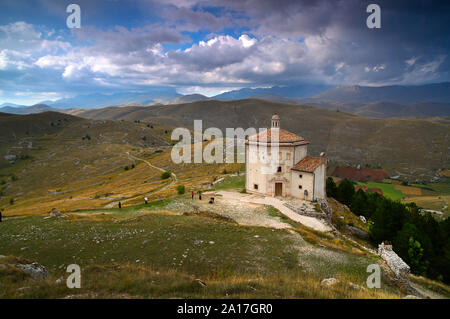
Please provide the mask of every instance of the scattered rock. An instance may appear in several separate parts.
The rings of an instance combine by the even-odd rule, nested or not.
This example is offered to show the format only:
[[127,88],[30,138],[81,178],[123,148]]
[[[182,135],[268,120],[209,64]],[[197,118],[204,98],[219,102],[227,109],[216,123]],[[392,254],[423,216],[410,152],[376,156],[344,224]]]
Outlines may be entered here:
[[62,277],[58,278],[55,282],[56,284],[60,284],[64,282],[64,277]]
[[402,299],[422,299],[418,297],[413,295],[407,295]]
[[365,290],[365,288],[357,284],[355,284],[351,282],[349,282],[350,289],[351,288],[355,290]]
[[409,280],[410,271],[410,267],[392,250],[392,245],[388,245],[383,243],[381,243],[378,248],[378,255],[383,259],[384,259],[389,267],[395,275],[395,279],[399,285],[407,288],[410,287]]
[[334,278],[326,278],[321,281],[321,285],[324,286],[325,286],[329,287],[334,285],[338,283],[339,281],[338,279]]
[[62,215],[62,213],[55,208],[53,208],[50,213],[50,216],[58,217]]
[[367,223],[366,218],[362,215],[358,217],[360,218],[360,219],[363,223]]
[[206,283],[199,279],[195,279],[195,281],[199,283],[201,286],[205,287],[208,285]]

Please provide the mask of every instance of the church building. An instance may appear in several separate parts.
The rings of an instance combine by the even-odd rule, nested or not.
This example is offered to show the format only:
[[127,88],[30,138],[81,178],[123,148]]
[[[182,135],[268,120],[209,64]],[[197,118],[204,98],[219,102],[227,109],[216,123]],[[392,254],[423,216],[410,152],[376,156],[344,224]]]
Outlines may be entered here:
[[[280,117],[275,113],[272,117],[271,128],[251,136],[247,139],[245,145],[246,155],[246,192],[268,196],[290,197],[302,199],[310,201],[326,198],[326,164],[327,162],[325,153],[321,153],[319,157],[312,157],[307,155],[307,146],[310,143],[303,138],[280,128]],[[278,150],[278,159],[274,160],[275,156],[272,155]]]

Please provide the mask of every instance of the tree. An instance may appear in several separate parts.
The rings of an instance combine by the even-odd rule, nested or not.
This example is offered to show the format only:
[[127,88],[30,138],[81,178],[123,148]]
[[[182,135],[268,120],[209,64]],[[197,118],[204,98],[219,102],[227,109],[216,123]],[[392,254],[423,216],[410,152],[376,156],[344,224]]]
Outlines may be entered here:
[[337,188],[337,200],[342,203],[348,206],[350,206],[351,203],[355,192],[355,189],[353,184],[350,180],[346,179],[344,179],[339,185]]
[[370,217],[370,213],[366,212],[368,211],[367,206],[367,196],[365,192],[361,189],[359,189],[355,194],[350,205],[350,208],[352,212],[359,216],[362,215],[368,218]]
[[430,261],[424,260],[423,251],[424,251],[419,242],[412,237],[410,237],[409,240],[409,247],[408,252],[410,263],[411,269],[417,274],[422,275],[426,275],[428,266]]
[[163,172],[161,175],[161,179],[167,179],[171,177],[171,172],[167,171]]
[[332,177],[328,177],[326,181],[326,192],[328,197],[336,198],[337,194],[337,187]]

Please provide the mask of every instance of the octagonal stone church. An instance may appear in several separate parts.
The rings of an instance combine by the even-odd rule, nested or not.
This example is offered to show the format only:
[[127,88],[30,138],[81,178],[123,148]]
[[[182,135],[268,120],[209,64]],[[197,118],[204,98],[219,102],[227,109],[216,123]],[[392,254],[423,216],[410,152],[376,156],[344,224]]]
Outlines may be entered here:
[[[312,157],[307,155],[307,146],[309,142],[293,133],[287,131],[280,128],[280,119],[278,115],[274,114],[271,121],[271,128],[249,137],[245,142],[246,158],[246,192],[268,196],[290,197],[302,199],[310,201],[326,198],[326,164],[327,162],[325,153],[321,153],[319,157]],[[278,161],[269,161],[259,154],[259,147],[267,147],[267,158],[278,148],[279,156]]]

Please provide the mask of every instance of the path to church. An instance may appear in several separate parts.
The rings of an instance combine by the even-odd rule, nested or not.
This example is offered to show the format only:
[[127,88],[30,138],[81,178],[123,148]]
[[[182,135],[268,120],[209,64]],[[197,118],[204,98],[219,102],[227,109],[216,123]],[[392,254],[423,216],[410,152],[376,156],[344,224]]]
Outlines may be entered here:
[[289,218],[306,226],[316,230],[324,232],[333,230],[330,227],[320,220],[314,217],[304,216],[297,213],[287,207],[283,205],[283,201],[277,198],[271,197],[254,195],[238,193],[236,192],[220,191],[215,194],[220,194],[223,199],[228,199],[239,200],[243,202],[268,205],[272,206],[277,209],[283,214]]

